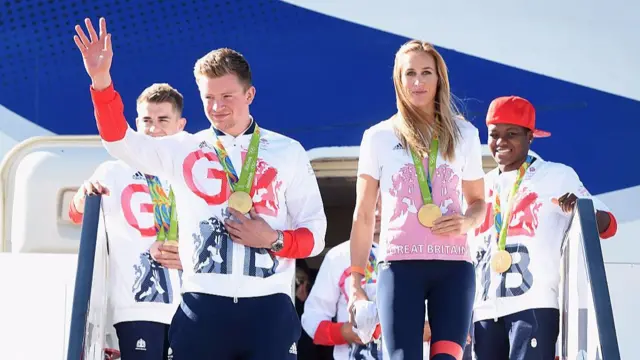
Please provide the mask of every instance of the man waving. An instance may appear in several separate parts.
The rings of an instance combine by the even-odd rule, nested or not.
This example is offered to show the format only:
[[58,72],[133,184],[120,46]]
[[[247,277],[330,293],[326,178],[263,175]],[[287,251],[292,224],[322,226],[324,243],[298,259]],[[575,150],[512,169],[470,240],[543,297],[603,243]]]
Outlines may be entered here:
[[194,359],[296,359],[296,344],[301,332],[299,320],[290,296],[295,272],[295,259],[318,255],[324,247],[326,219],[317,182],[304,148],[295,140],[260,127],[248,110],[256,94],[249,65],[242,55],[232,49],[216,49],[195,62],[194,73],[206,115],[213,126],[193,135],[185,132],[161,138],[153,138],[131,131],[124,117],[122,101],[111,80],[110,70],[113,54],[105,20],[100,18],[100,35],[95,32],[90,20],[85,19],[89,38],[78,25],[74,39],[83,57],[85,68],[91,79],[91,92],[98,129],[104,145],[110,154],[144,173],[165,178],[171,183],[175,196],[179,225],[179,249],[183,272],[183,300],[172,322],[169,334],[173,360]]

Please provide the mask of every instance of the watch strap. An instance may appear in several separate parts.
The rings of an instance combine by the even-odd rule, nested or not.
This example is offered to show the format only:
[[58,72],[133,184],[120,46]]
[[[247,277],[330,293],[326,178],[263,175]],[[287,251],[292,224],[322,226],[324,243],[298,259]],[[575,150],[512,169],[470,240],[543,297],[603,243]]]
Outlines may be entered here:
[[275,252],[282,250],[284,243],[284,233],[281,231],[276,229],[278,236],[276,240],[271,246],[271,250]]

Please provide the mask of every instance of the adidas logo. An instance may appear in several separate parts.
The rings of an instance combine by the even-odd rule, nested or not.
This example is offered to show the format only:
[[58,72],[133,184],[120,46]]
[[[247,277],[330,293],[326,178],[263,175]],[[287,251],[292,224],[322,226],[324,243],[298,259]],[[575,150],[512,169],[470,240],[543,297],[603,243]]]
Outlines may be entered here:
[[289,350],[290,355],[291,354],[293,354],[297,355],[297,347],[295,341],[291,346]]
[[399,143],[392,149],[395,150],[402,150],[403,148],[403,147],[401,143]]
[[138,171],[138,172],[135,173],[132,178],[135,180],[144,180],[145,178],[145,177],[142,173]]
[[146,343],[144,339],[140,338],[136,343],[136,346],[135,350],[146,351]]
[[202,141],[199,145],[199,147],[200,149],[205,148],[211,149],[211,148],[206,141]]

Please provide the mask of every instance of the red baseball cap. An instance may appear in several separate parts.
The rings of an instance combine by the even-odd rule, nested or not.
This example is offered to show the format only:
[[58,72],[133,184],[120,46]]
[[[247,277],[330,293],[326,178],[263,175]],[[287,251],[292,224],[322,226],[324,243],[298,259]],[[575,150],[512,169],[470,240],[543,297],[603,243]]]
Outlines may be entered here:
[[486,124],[509,124],[521,126],[531,130],[535,138],[547,137],[552,136],[550,132],[540,130],[535,128],[535,109],[531,103],[525,99],[517,96],[507,96],[494,99],[491,103],[488,110],[486,118]]

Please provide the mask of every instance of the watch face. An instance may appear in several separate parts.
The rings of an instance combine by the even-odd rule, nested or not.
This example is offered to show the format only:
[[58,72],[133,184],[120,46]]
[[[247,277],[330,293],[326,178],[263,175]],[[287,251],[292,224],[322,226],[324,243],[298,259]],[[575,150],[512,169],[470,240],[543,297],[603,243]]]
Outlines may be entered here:
[[282,250],[283,246],[283,242],[279,241],[277,241],[272,247],[274,251],[278,252],[278,251]]

